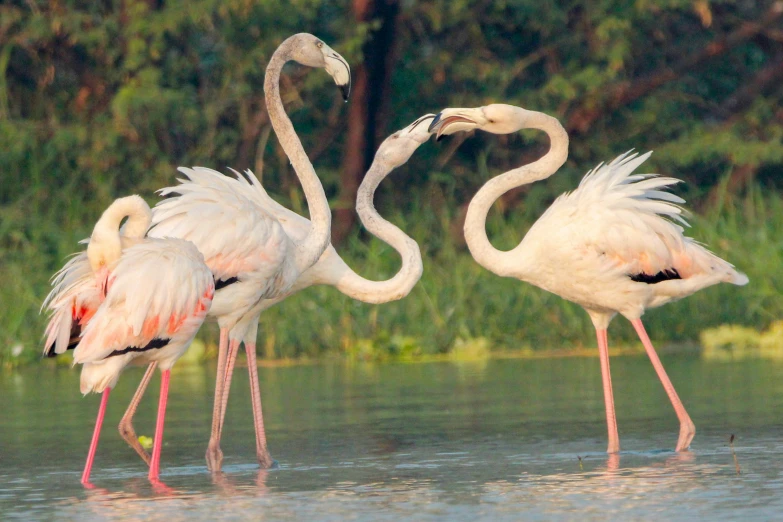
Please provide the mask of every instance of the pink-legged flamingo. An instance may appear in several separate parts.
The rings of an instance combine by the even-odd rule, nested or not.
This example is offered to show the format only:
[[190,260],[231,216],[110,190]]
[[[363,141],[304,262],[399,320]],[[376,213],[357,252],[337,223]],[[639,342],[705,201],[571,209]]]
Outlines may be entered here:
[[[52,314],[46,332],[45,355],[58,354],[75,345],[74,364],[82,364],[80,388],[82,393],[103,393],[82,480],[88,484],[110,391],[116,384],[122,370],[134,359],[157,364],[162,370],[160,397],[149,478],[158,481],[170,369],[179,357],[186,351],[210,308],[214,292],[214,279],[201,254],[192,243],[181,239],[142,239],[139,232],[148,229],[152,212],[140,196],[117,199],[103,214],[96,224],[86,250],[68,262],[55,277],[54,287],[43,304]],[[123,234],[120,233],[120,222],[127,217],[128,221]]]
[[[317,262],[330,242],[331,213],[321,184],[284,109],[279,90],[280,74],[285,63],[292,60],[307,66],[326,69],[347,98],[350,85],[350,70],[345,60],[322,41],[311,34],[301,33],[287,38],[273,54],[267,67],[264,88],[269,117],[281,145],[291,162],[304,190],[312,220],[304,235],[291,237],[277,217],[240,192],[231,191],[229,178],[218,181],[205,191],[187,184],[161,190],[162,195],[177,193],[181,196],[165,200],[155,207],[152,227],[148,233],[149,237],[179,237],[192,241],[203,254],[215,277],[217,290],[210,315],[218,319],[220,338],[211,435],[206,454],[207,465],[212,472],[221,470],[223,456],[220,441],[228,394],[225,383],[230,381],[240,342],[244,343],[248,359],[256,438],[257,459],[262,467],[271,467],[274,463],[267,448],[255,360],[256,335],[261,308],[259,303],[286,295],[300,275]],[[179,169],[189,177],[195,176],[198,169]],[[145,381],[136,395],[141,396]]]
[[496,134],[508,134],[524,129],[537,129],[548,133],[551,148],[546,155],[533,163],[511,170],[488,181],[470,201],[464,229],[466,241],[472,255],[479,264],[498,275],[520,279],[581,305],[589,313],[596,330],[600,357],[608,431],[608,453],[616,453],[620,449],[612,390],[606,328],[617,313],[630,320],[639,336],[680,421],[680,430],[676,451],[687,451],[695,433],[695,427],[682,404],[657,355],[641,321],[644,311],[687,296],[699,290],[721,282],[744,285],[749,279],[683,233],[680,203],[685,200],[663,190],[680,180],[648,174],[632,174],[650,155],[623,154],[607,165],[600,165],[588,173],[574,192],[560,196],[531,228],[517,247],[505,252],[493,247],[486,234],[486,217],[493,203],[508,190],[549,177],[562,166],[568,155],[568,135],[556,119],[542,113],[502,104],[494,104],[483,107],[466,109],[448,108],[439,114],[429,128],[439,136],[476,129]]
[[[259,299],[245,315],[252,318],[245,336],[254,414],[257,430],[257,456],[262,466],[267,466],[267,453],[260,407],[260,396],[255,359],[255,340],[258,318],[262,312],[300,290],[313,285],[324,284],[335,286],[346,295],[368,303],[382,303],[403,298],[420,279],[422,272],[421,254],[415,241],[395,226],[379,215],[373,204],[373,196],[381,181],[395,168],[405,163],[419,146],[429,139],[428,123],[435,115],[426,115],[419,118],[407,127],[390,135],[380,146],[357,194],[357,211],[366,229],[394,247],[402,257],[402,265],[397,274],[385,281],[370,281],[356,274],[342,259],[330,244],[315,265],[300,275],[289,289],[274,297]],[[164,189],[164,193],[177,195],[158,204],[153,211],[153,222],[158,233],[185,237],[203,245],[208,239],[196,237],[199,222],[194,218],[202,212],[216,220],[225,220],[233,225],[240,223],[246,230],[252,226],[244,221],[255,212],[273,215],[282,226],[286,235],[296,241],[303,240],[311,227],[310,221],[277,203],[267,194],[258,180],[250,171],[232,178],[210,169],[197,167],[193,169],[180,168],[185,177],[178,186]],[[236,354],[234,351],[227,364],[224,380],[223,405],[218,424],[218,438],[222,428]],[[230,217],[218,217],[226,209],[238,208],[237,214]],[[225,282],[222,274],[216,273],[216,278]],[[185,226],[192,227],[190,232],[183,232]]]

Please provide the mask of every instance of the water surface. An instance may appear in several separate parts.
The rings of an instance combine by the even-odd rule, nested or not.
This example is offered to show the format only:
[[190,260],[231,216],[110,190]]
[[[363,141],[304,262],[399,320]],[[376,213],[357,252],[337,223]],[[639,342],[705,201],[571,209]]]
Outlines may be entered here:
[[[172,375],[160,487],[149,484],[142,461],[122,442],[115,428],[144,370],[127,370],[111,397],[92,476],[95,489],[85,490],[79,480],[100,397],[78,394],[78,371],[42,366],[0,375],[0,516],[3,520],[66,519],[91,520],[120,518],[161,520],[200,519],[401,520],[486,520],[621,519],[661,520],[774,519],[783,511],[783,393],[782,364],[767,361],[707,362],[689,354],[662,358],[698,430],[690,453],[675,454],[678,422],[649,362],[642,356],[616,357],[612,361],[622,454],[608,459],[598,358],[495,360],[473,363],[318,365],[259,369],[270,448],[280,468],[262,472],[255,466],[254,439],[246,370],[237,369],[224,431],[224,473],[214,477],[205,470],[204,454],[209,433],[214,366],[179,368]],[[135,421],[138,433],[152,436],[158,387],[157,375]],[[733,432],[739,473],[727,440]]]

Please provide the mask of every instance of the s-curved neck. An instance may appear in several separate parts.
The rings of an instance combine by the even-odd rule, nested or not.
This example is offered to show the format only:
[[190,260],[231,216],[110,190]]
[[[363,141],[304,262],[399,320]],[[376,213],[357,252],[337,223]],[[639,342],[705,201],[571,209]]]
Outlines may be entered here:
[[334,284],[338,290],[350,297],[368,303],[378,304],[397,300],[406,296],[420,279],[423,269],[421,254],[417,243],[397,227],[382,217],[375,208],[373,201],[375,192],[380,182],[393,170],[375,161],[365,176],[358,190],[356,208],[363,225],[368,231],[394,248],[402,257],[402,268],[391,278],[384,281],[371,281],[359,275],[346,265],[342,264]]
[[130,238],[143,238],[151,222],[152,214],[149,206],[140,196],[134,195],[115,200],[104,212],[94,227],[93,237],[96,233],[100,236],[110,235],[120,237],[120,225],[123,219],[128,218],[123,227],[123,236]]
[[117,260],[121,254],[120,226],[123,219],[127,217],[128,219],[124,226],[122,235],[127,238],[143,238],[151,222],[152,214],[148,205],[140,196],[134,195],[115,200],[104,212],[94,227],[87,250],[88,256],[92,253],[101,257],[107,263],[111,263]]
[[331,231],[331,214],[323,188],[307,156],[290,120],[285,112],[279,90],[280,74],[285,63],[290,60],[292,49],[296,42],[293,37],[284,41],[274,53],[266,70],[264,86],[266,104],[271,124],[302,185],[308,205],[312,226],[302,241],[297,242],[294,262],[299,272],[303,272],[317,261],[329,243]]
[[505,252],[497,249],[490,243],[486,231],[486,220],[489,210],[497,199],[505,193],[514,188],[547,178],[556,172],[564,163],[568,154],[568,135],[557,119],[539,112],[529,111],[520,111],[519,115],[521,123],[518,130],[529,128],[541,130],[547,133],[550,139],[550,148],[546,155],[533,163],[513,169],[490,180],[479,190],[469,204],[464,228],[466,243],[474,259],[481,265],[496,274],[502,276],[513,276],[519,273],[518,259],[513,250]]

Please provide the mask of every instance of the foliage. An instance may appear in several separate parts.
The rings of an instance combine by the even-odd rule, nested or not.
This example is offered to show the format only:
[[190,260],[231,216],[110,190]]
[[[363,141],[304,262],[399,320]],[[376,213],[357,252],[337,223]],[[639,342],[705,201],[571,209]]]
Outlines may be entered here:
[[748,357],[758,357],[772,359],[778,359],[783,358],[783,321],[774,321],[767,330],[760,332],[754,329],[736,325],[723,325],[705,330],[701,335],[702,355],[705,359],[716,360],[735,360]]
[[[535,351],[554,348],[594,346],[594,333],[587,314],[578,306],[529,285],[497,277],[476,264],[468,254],[450,240],[450,209],[438,206],[450,199],[439,184],[413,196],[421,211],[411,219],[380,197],[380,210],[421,244],[424,258],[424,276],[408,297],[400,301],[374,307],[349,299],[330,287],[314,287],[297,294],[262,314],[259,338],[260,353],[269,358],[318,357],[325,354],[359,360],[408,359],[451,351],[456,359],[479,357],[486,349]],[[777,195],[765,196],[755,189],[742,201],[726,205],[704,216],[692,216],[690,235],[709,244],[716,253],[736,263],[752,280],[748,286],[719,285],[644,315],[648,330],[657,344],[694,342],[703,329],[734,322],[760,331],[783,316],[783,272],[783,203]],[[0,324],[5,325],[0,340],[0,359],[11,365],[38,357],[43,318],[38,316],[38,307],[47,290],[48,258],[32,254],[16,262],[0,266],[0,278],[8,283],[0,288],[0,302],[15,304],[0,308]],[[387,278],[399,268],[399,258],[391,248],[374,238],[355,237],[338,250],[359,273],[371,278]],[[509,220],[493,211],[488,223],[490,237],[500,249],[514,245],[541,211],[535,203]],[[611,326],[610,346],[638,344],[632,328],[621,318]],[[41,217],[33,219],[33,227],[42,236],[60,234],[59,225]],[[64,239],[56,260],[76,249],[75,240],[87,234],[89,223],[78,225],[69,245]],[[207,325],[199,335],[215,343],[218,335],[214,324]],[[13,357],[10,351],[21,341],[26,351]]]
[[[649,316],[658,340],[695,340],[701,325],[734,321],[760,328],[781,317],[782,209],[777,195],[762,195],[760,188],[780,190],[783,159],[783,82],[775,72],[783,50],[778,23],[736,41],[717,57],[703,60],[628,103],[611,105],[611,93],[676,69],[677,64],[748,25],[769,19],[769,3],[672,0],[534,2],[530,0],[437,0],[403,3],[396,24],[396,62],[385,107],[390,116],[383,136],[424,114],[446,106],[473,106],[501,100],[558,115],[572,133],[571,159],[557,176],[526,191],[523,207],[505,199],[489,220],[497,246],[510,248],[558,192],[569,189],[587,169],[630,148],[657,150],[650,168],[686,179],[686,194],[704,218],[696,217],[694,235],[734,261],[752,277],[749,288],[715,288]],[[136,0],[95,2],[20,0],[0,4],[0,302],[0,358],[14,362],[10,352],[20,341],[31,355],[42,326],[37,310],[47,290],[46,277],[57,270],[111,199],[135,191],[154,203],[153,191],[174,182],[177,165],[263,167],[264,184],[288,206],[302,212],[302,193],[275,141],[262,139],[266,118],[261,86],[266,62],[281,39],[300,30],[318,34],[356,66],[377,23],[356,23],[348,1],[300,0],[284,3],[268,0]],[[308,290],[263,315],[265,356],[317,355],[325,351],[356,352],[358,358],[378,358],[377,353],[413,354],[443,352],[460,343],[487,338],[492,346],[538,348],[585,342],[593,336],[583,311],[526,285],[512,285],[477,267],[456,241],[461,205],[491,176],[544,151],[544,137],[527,132],[519,136],[474,136],[455,150],[456,141],[427,145],[381,189],[380,206],[419,241],[425,253],[425,276],[407,299],[377,308],[353,302],[326,287]],[[331,198],[337,193],[346,110],[326,74],[291,65],[282,81],[287,108]],[[396,257],[387,247],[356,232],[341,249],[351,264],[369,277],[384,277],[396,270]],[[734,181],[741,168],[750,168],[759,183],[739,194]],[[606,106],[586,131],[579,129],[576,114]],[[310,317],[306,327],[288,317],[293,310],[306,310]],[[632,337],[625,326],[616,334],[625,341]]]

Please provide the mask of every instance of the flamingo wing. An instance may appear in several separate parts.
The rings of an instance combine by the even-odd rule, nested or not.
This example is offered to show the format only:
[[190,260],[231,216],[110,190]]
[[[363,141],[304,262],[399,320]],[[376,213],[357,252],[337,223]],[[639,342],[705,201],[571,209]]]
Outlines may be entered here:
[[105,299],[82,332],[82,339],[74,353],[74,363],[90,363],[133,351],[140,352],[165,346],[173,339],[183,338],[189,340],[201,324],[210,307],[214,291],[214,280],[199,251],[189,242],[178,239],[149,239],[123,251],[122,256],[110,275]]
[[41,311],[46,310],[51,314],[45,331],[44,356],[53,357],[75,347],[80,339],[82,328],[91,318],[99,306],[103,296],[97,283],[89,263],[86,252],[81,252],[73,256],[52,278],[52,289],[43,302]]
[[619,156],[608,164],[601,164],[586,175],[576,190],[557,199],[533,228],[540,227],[534,234],[555,234],[563,238],[561,244],[577,249],[579,254],[599,261],[605,270],[614,270],[638,282],[652,284],[672,279],[683,279],[700,274],[722,272],[739,276],[730,264],[716,256],[692,239],[684,235],[684,227],[688,223],[683,219],[682,198],[664,191],[681,180],[650,174],[632,174],[650,156],[651,152],[641,155],[629,152]]
[[180,167],[179,171],[185,176],[178,185],[158,191],[162,196],[172,196],[158,203],[154,208],[149,237],[176,237],[189,240],[201,251],[217,282],[220,287],[245,278],[262,276],[270,280],[276,279],[287,257],[293,250],[293,245],[276,218],[264,208],[263,203],[272,200],[262,189],[248,192],[249,183],[240,174],[233,178],[203,167],[188,168]]
[[246,184],[247,186],[243,193],[276,218],[280,223],[289,237],[295,241],[300,241],[305,238],[311,226],[310,220],[303,216],[287,208],[270,197],[254,173],[248,169],[242,175],[232,170],[239,181]]

